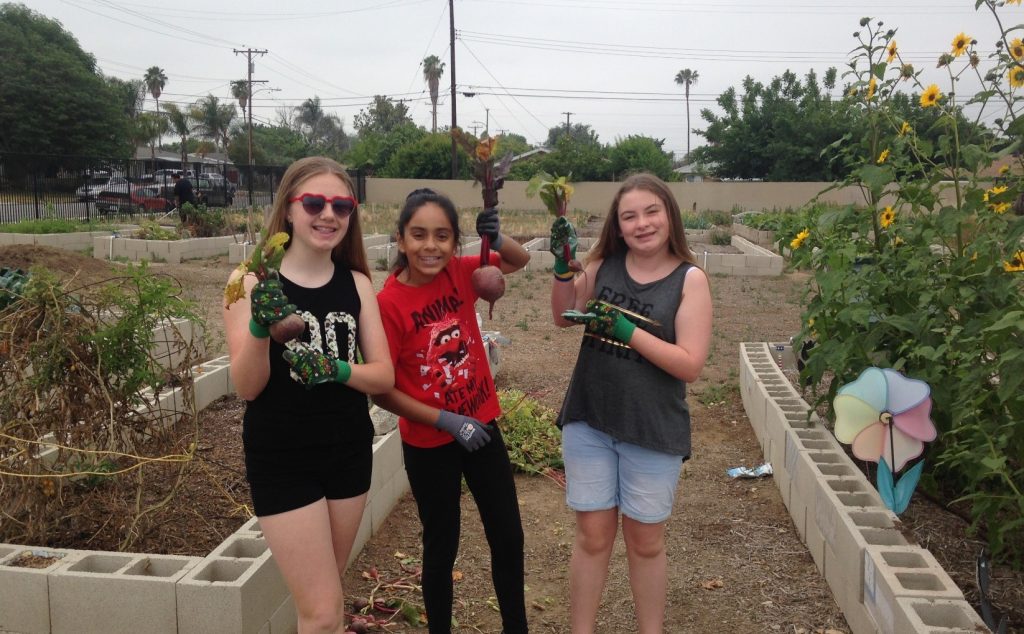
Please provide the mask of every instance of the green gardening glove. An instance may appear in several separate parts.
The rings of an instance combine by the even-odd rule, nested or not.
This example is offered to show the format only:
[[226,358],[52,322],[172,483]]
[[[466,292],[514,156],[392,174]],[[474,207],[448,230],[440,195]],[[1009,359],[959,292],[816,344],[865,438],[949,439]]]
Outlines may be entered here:
[[578,242],[576,231],[566,216],[559,216],[552,225],[550,239],[550,252],[555,256],[554,273],[558,276],[567,275],[571,270],[570,263],[575,262]]
[[351,375],[351,367],[349,363],[329,356],[312,348],[308,343],[300,342],[295,345],[296,350],[288,349],[284,351],[283,357],[297,375],[299,381],[309,389],[317,385],[331,382],[346,383]]
[[586,332],[607,338],[611,338],[626,344],[630,342],[636,328],[635,324],[628,320],[622,313],[607,305],[600,303],[595,300],[589,300],[586,306],[588,312],[582,312],[575,310],[569,310],[562,313],[562,317],[567,320],[585,325]]
[[270,326],[297,311],[297,307],[289,302],[283,291],[283,286],[275,271],[268,278],[259,281],[253,288],[250,294],[251,311],[250,332],[258,338],[264,338],[268,336]]

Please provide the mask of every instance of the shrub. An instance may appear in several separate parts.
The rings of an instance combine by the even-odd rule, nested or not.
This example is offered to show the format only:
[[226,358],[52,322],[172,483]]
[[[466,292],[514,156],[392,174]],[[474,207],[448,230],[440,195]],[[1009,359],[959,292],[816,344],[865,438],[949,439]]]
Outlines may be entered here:
[[513,467],[519,471],[532,474],[548,474],[551,469],[561,470],[563,466],[561,451],[561,432],[555,424],[556,412],[542,405],[519,390],[505,389],[499,391],[499,399],[503,413],[501,420],[502,431]]
[[178,240],[179,236],[178,232],[172,229],[163,227],[154,221],[147,220],[140,223],[139,229],[135,233],[135,237],[139,239],[152,240]]
[[5,233],[36,234],[65,233],[111,230],[112,226],[105,222],[83,222],[79,221],[53,218],[45,218],[41,219],[25,220],[16,223],[0,225],[0,232]]

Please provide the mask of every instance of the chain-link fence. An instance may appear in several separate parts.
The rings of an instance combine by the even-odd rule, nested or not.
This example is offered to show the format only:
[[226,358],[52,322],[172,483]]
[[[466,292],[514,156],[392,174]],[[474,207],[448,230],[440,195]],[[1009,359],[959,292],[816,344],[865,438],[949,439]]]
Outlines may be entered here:
[[[143,159],[118,159],[71,156],[0,153],[0,224],[46,218],[89,221],[98,219],[129,220],[136,215],[168,213],[175,207],[173,174],[180,173],[191,181],[199,202],[211,207],[244,208],[253,205],[261,208],[272,203],[275,190],[287,166],[237,166],[227,163],[187,163],[183,170],[181,165]],[[365,177],[361,171],[351,170],[358,200],[364,201]]]

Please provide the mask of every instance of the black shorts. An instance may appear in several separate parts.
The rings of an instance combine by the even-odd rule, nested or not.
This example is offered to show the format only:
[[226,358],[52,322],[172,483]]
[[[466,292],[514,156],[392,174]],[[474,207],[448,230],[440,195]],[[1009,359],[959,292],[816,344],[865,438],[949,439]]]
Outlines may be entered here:
[[322,498],[330,500],[352,498],[366,493],[370,486],[372,466],[372,447],[370,443],[359,442],[349,444],[288,451],[245,451],[246,478],[249,482],[255,516],[260,517],[269,516],[303,507]]

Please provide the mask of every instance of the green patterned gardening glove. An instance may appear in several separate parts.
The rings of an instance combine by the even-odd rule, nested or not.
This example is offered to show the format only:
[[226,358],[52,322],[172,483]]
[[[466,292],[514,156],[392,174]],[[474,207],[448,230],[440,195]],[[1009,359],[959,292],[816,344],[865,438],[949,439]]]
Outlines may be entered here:
[[555,257],[554,272],[557,277],[567,276],[571,271],[570,263],[576,261],[576,251],[578,244],[576,230],[565,216],[559,216],[552,225],[550,239],[550,251]]
[[309,389],[317,385],[330,382],[346,383],[351,375],[351,367],[349,363],[329,356],[312,348],[308,343],[300,342],[295,345],[296,350],[288,349],[284,351],[283,357],[297,375],[299,381]]
[[0,309],[5,308],[19,299],[28,280],[29,274],[19,269],[14,269],[2,268],[0,271]]
[[576,323],[585,324],[586,332],[607,338],[611,338],[626,344],[630,341],[637,326],[627,319],[622,313],[607,305],[590,299],[586,304],[587,312],[582,312],[575,310],[566,311],[561,314],[563,318]]
[[269,278],[260,281],[254,286],[250,294],[251,312],[250,333],[259,338],[269,337],[269,327],[275,323],[296,312],[297,308],[294,304],[290,304],[283,291],[283,286],[275,271]]

